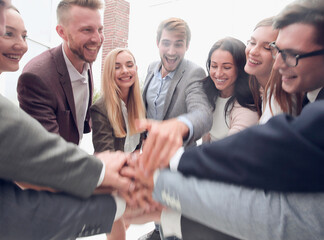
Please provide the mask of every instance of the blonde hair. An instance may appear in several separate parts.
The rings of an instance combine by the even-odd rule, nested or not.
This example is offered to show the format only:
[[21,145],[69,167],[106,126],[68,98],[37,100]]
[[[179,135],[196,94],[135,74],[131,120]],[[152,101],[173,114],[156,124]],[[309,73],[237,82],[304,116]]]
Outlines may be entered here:
[[[101,88],[103,100],[104,101],[109,120],[113,128],[116,137],[125,137],[127,133],[126,134],[125,128],[125,124],[122,112],[121,91],[115,81],[115,68],[117,55],[122,52],[127,52],[133,57],[135,65],[135,59],[132,53],[128,49],[124,48],[116,48],[108,53],[105,59],[104,64],[102,76]],[[127,103],[125,103],[127,108],[128,118],[128,124],[130,131],[130,135],[134,134],[136,133],[135,124],[135,119],[145,118],[145,110],[140,90],[138,74],[136,72],[135,78],[135,82],[130,88]]]

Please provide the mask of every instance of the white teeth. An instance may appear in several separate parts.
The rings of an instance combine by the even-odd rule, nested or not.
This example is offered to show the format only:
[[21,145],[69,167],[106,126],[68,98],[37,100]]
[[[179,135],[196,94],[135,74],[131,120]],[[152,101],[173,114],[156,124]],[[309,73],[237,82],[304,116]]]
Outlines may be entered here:
[[88,47],[86,48],[92,51],[98,50],[97,49],[97,47]]
[[255,61],[251,59],[249,59],[249,63],[250,62],[253,64],[257,64],[257,65],[262,63]]
[[225,82],[227,80],[220,79],[216,79],[217,82]]
[[177,57],[167,57],[165,58],[169,61],[176,61]]
[[21,56],[20,55],[16,55],[8,54],[4,56],[7,56],[5,57],[16,60],[20,60]]
[[127,81],[131,79],[131,77],[122,77],[124,78],[120,78],[120,80],[125,81]]

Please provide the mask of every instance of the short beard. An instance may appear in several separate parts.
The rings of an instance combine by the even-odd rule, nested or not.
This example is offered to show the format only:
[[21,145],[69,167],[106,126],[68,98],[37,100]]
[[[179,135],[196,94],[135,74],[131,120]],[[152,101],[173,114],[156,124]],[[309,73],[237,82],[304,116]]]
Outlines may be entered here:
[[74,43],[75,43],[72,36],[71,35],[70,33],[68,36],[68,38],[69,40],[67,45],[71,52],[75,55],[79,57],[79,59],[83,60],[85,62],[90,64],[94,61],[97,60],[95,59],[92,61],[88,61],[90,60],[86,59],[80,48],[73,48]]

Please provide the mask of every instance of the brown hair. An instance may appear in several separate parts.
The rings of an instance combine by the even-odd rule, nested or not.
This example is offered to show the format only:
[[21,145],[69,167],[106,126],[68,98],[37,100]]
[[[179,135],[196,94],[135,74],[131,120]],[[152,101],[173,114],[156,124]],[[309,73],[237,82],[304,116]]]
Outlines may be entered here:
[[[302,93],[300,93],[292,94],[288,93],[282,89],[281,76],[281,75],[278,70],[272,70],[269,80],[265,88],[264,95],[263,104],[264,106],[267,102],[271,102],[273,95],[275,99],[284,113],[285,113],[291,114],[296,113],[298,116],[301,111],[302,107]],[[271,114],[273,114],[271,104],[269,104]],[[297,99],[292,99],[295,98]]]
[[57,12],[57,22],[61,24],[67,23],[66,22],[66,16],[68,16],[68,13],[72,6],[77,6],[89,8],[95,10],[97,10],[102,9],[104,4],[103,3],[101,0],[61,0],[57,7],[56,14]]
[[[249,80],[249,86],[251,90],[254,101],[258,115],[259,115],[260,118],[262,114],[262,101],[260,91],[261,86],[260,85],[257,79],[254,75],[250,75]],[[254,29],[254,31],[259,28],[262,27],[266,27],[271,26],[273,25],[274,17],[268,17],[258,22]]]
[[191,38],[191,32],[187,23],[183,20],[179,18],[170,18],[161,22],[158,27],[157,34],[157,42],[160,42],[162,31],[165,29],[169,31],[173,31],[177,32],[185,37],[186,41],[186,45],[188,46],[190,42]]
[[289,25],[296,23],[300,23],[309,24],[314,26],[317,32],[317,34],[314,38],[315,43],[320,44],[318,45],[324,46],[324,0],[298,0],[286,6],[277,16],[274,20],[273,26],[277,29],[281,29]]

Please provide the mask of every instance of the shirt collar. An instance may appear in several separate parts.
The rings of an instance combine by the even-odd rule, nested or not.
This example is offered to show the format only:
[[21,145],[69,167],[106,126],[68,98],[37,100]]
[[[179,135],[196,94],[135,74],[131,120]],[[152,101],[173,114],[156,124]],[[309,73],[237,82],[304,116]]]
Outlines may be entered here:
[[[154,72],[154,76],[158,78],[158,79],[162,79],[161,73],[160,69],[161,71],[162,66],[160,65],[159,65],[155,68]],[[164,78],[165,79],[169,78],[172,79],[174,77],[176,70],[173,71],[168,73]]]
[[321,91],[322,87],[317,89],[316,89],[307,93],[307,97],[310,102],[313,103],[316,99],[320,91]]
[[73,65],[66,55],[62,44],[63,57],[64,56],[65,61],[69,74],[72,83],[73,82],[81,80],[83,83],[87,83],[88,79],[87,73],[88,75],[88,70],[90,69],[90,65],[89,63],[85,63],[84,65],[82,74],[81,75]]

